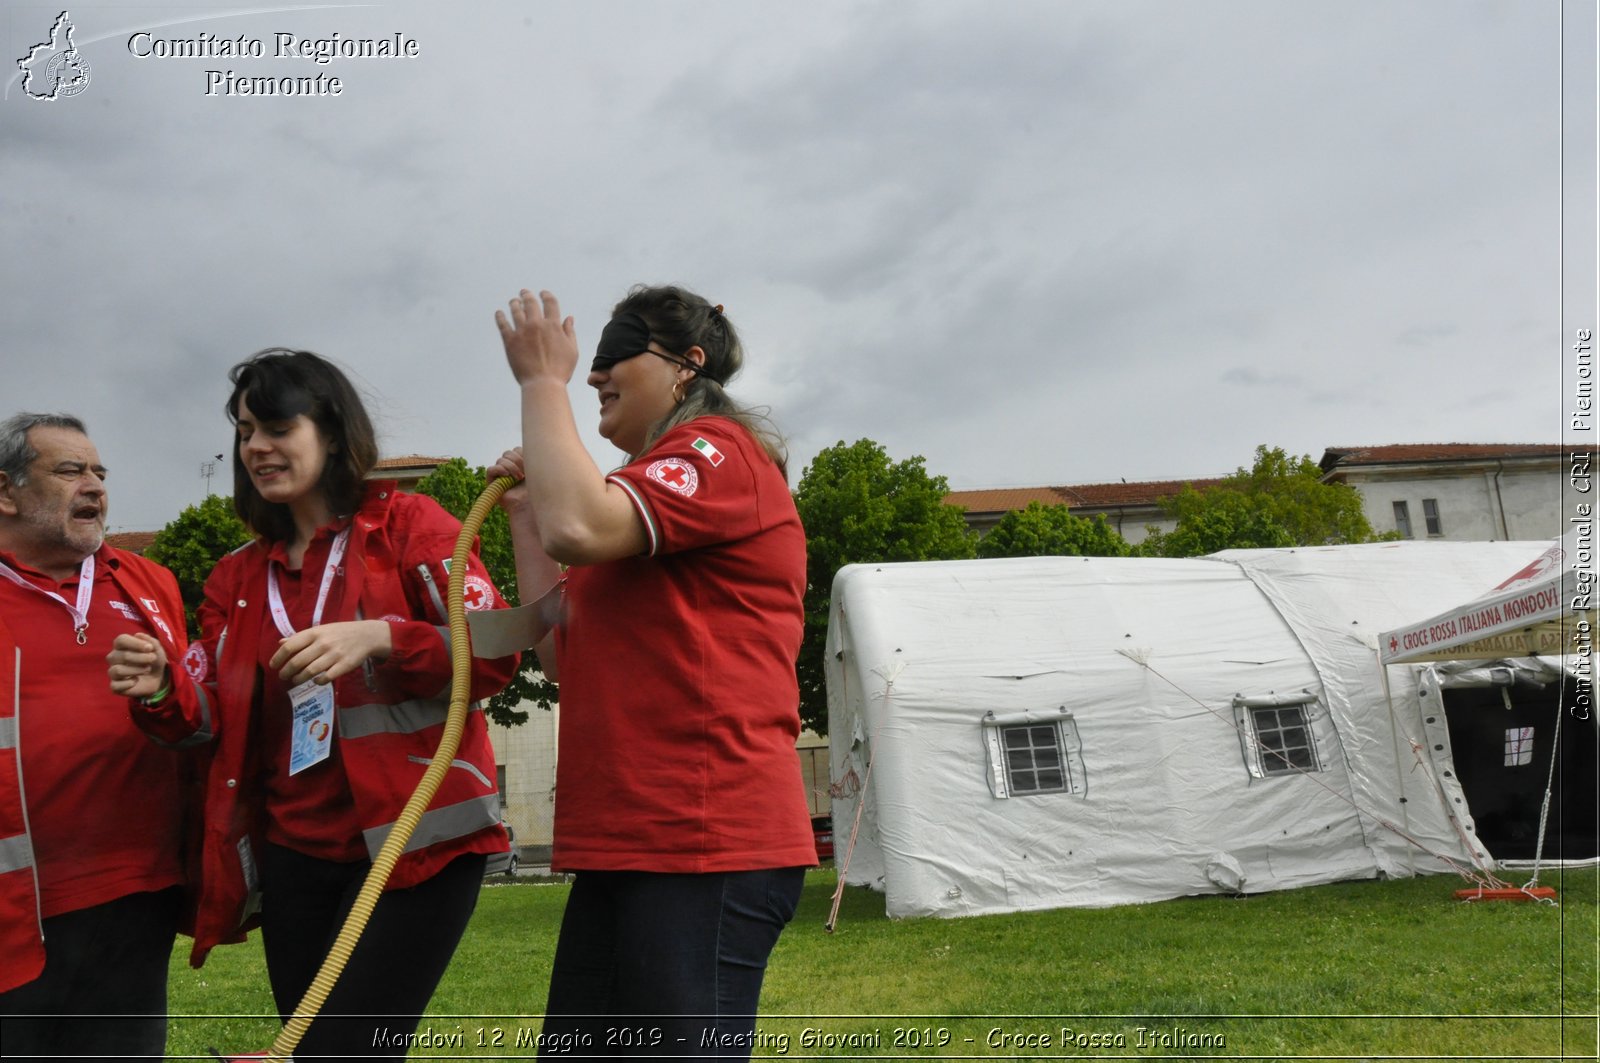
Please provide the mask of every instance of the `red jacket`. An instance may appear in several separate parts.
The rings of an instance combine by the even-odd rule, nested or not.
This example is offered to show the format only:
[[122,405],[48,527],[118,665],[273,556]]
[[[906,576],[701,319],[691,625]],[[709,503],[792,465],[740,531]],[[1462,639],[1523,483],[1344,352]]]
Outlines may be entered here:
[[[50,662],[24,662],[12,632],[0,616],[0,733],[0,957],[0,993],[27,983],[41,974],[45,957],[38,882],[24,801],[25,789],[18,738],[24,710],[18,699],[18,667],[50,667]],[[97,563],[108,565],[115,583],[152,632],[161,639],[169,655],[180,654],[184,608],[175,578],[164,568],[137,555],[104,546],[96,555]],[[99,686],[110,683],[104,671],[80,675],[83,683]],[[85,748],[84,757],[95,757],[99,751]]]
[[[446,567],[461,525],[430,498],[398,492],[392,482],[374,482],[352,523],[342,577],[335,580],[322,622],[384,618],[392,624],[393,653],[388,659],[335,681],[337,740],[369,855],[375,856],[438,746],[448,705],[450,669],[445,609]],[[239,940],[252,925],[260,897],[256,865],[263,829],[259,750],[253,740],[258,709],[258,638],[267,617],[267,546],[256,541],[223,558],[208,579],[198,616],[202,638],[190,647],[175,675],[175,694],[159,706],[139,710],[141,726],[159,741],[178,746],[215,743],[207,780],[201,866],[191,963],[198,968],[214,945]],[[509,841],[501,825],[495,762],[481,706],[473,703],[455,762],[387,884],[398,889],[423,882],[460,854],[504,851]],[[484,699],[503,688],[517,669],[516,655],[492,661],[474,660],[471,695]],[[475,553],[468,572],[477,588],[493,587]],[[493,608],[506,605],[495,591]]]

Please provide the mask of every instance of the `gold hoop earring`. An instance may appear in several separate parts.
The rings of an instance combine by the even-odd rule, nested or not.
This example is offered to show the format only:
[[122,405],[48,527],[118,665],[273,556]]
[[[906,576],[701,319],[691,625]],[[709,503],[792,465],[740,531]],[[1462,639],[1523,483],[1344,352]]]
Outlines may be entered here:
[[686,391],[682,381],[675,381],[672,390],[672,395],[676,405],[680,405],[686,400]]

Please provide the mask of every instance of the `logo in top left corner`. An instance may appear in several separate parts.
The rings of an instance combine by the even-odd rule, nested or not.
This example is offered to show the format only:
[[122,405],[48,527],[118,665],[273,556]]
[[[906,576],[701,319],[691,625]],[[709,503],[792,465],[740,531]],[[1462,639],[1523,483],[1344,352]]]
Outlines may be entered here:
[[16,62],[22,73],[22,89],[30,99],[51,101],[80,94],[89,86],[91,74],[89,63],[73,42],[74,25],[68,11],[63,10],[51,27],[49,39],[33,46]]

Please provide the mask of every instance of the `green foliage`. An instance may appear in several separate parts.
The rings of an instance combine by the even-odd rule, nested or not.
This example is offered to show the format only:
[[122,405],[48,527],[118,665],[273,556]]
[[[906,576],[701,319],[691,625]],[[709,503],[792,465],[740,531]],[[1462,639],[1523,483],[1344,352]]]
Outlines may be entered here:
[[1232,548],[1267,548],[1369,542],[1378,539],[1364,514],[1359,493],[1347,484],[1321,482],[1322,471],[1310,456],[1292,457],[1280,448],[1256,447],[1254,466],[1240,469],[1213,487],[1201,492],[1188,485],[1165,508],[1178,522],[1171,532],[1153,532],[1135,551],[1143,556],[1192,557]]
[[1066,504],[1047,505],[1034,501],[1022,510],[1014,510],[1005,514],[977,544],[977,556],[985,558],[1050,556],[1099,556],[1122,557],[1130,555],[1130,546],[1106,521],[1102,514],[1090,519],[1071,515]]
[[805,601],[805,637],[797,667],[800,686],[802,723],[820,734],[827,734],[827,712],[823,661],[833,579],[839,569],[848,564],[973,558],[974,542],[959,508],[944,504],[948,488],[945,477],[929,475],[920,456],[892,463],[882,446],[865,438],[851,445],[841,442],[820,452],[803,473],[794,497],[807,534],[808,583]]
[[168,568],[177,578],[185,607],[186,619],[191,638],[199,636],[194,614],[203,597],[203,585],[219,559],[251,539],[249,531],[236,515],[230,498],[210,494],[202,503],[185,508],[179,516],[163,528],[144,552],[144,556]]
[[[537,657],[531,651],[525,653],[518,673],[506,688],[490,700],[486,707],[487,718],[498,724],[513,726],[526,722],[529,714],[516,706],[528,700],[548,711],[558,699],[557,688],[539,672]],[[442,464],[417,484],[415,492],[431,497],[459,519],[464,519],[486,486],[486,468],[470,469],[463,459],[456,458]],[[512,605],[520,604],[508,519],[504,510],[496,506],[486,516],[479,530],[479,553],[496,587]]]

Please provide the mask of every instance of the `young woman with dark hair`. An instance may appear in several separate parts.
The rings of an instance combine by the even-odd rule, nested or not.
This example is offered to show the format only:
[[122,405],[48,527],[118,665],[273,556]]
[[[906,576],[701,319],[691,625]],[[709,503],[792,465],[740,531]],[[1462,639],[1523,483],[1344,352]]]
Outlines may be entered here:
[[[301,536],[293,521],[298,508],[326,505],[336,512],[353,513],[366,494],[366,479],[379,458],[375,432],[358,393],[342,371],[316,354],[271,347],[234,367],[228,377],[234,388],[225,406],[225,414],[238,428],[242,415],[246,421],[290,425],[300,414],[326,447],[314,492],[290,488],[289,502],[284,502],[285,483],[267,478],[259,485],[247,464],[248,448],[240,444],[233,447],[234,505],[245,525],[270,541],[292,541]],[[237,438],[243,443],[243,427]]]
[[558,621],[538,646],[540,663],[562,688],[553,866],[576,873],[564,917],[546,1007],[545,1044],[597,1055],[690,1055],[734,1059],[748,1057],[766,961],[800,897],[804,871],[816,858],[795,743],[800,728],[794,663],[801,641],[806,555],[804,534],[786,482],[782,444],[764,418],[733,401],[723,389],[742,364],[743,348],[723,308],[679,287],[635,288],[613,310],[587,378],[599,397],[599,433],[629,456],[622,468],[602,474],[580,441],[566,389],[579,357],[574,327],[551,294],[523,292],[498,319],[507,358],[521,391],[523,446],[505,454],[492,471],[527,477],[506,496],[524,601],[559,599]]
[[[111,678],[135,699],[135,719],[155,738],[176,745],[212,744],[192,962],[199,967],[212,945],[237,939],[259,920],[273,996],[284,1018],[292,1014],[327,953],[377,853],[443,734],[451,670],[443,596],[459,523],[429,498],[400,493],[392,482],[367,480],[379,454],[370,421],[345,373],[313,353],[271,348],[234,367],[227,413],[234,426],[235,508],[258,538],[221,560],[207,581],[198,619],[202,634],[175,671],[156,646],[120,639],[111,656]],[[308,1057],[399,1058],[451,957],[475,905],[487,854],[506,849],[492,752],[482,712],[473,707],[456,761],[393,874],[343,974],[296,1051]],[[506,685],[518,663],[514,656],[473,663],[472,697],[486,698]],[[475,554],[465,577],[480,607],[504,605]]]

